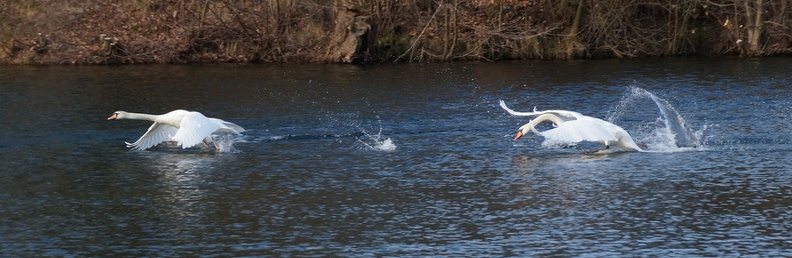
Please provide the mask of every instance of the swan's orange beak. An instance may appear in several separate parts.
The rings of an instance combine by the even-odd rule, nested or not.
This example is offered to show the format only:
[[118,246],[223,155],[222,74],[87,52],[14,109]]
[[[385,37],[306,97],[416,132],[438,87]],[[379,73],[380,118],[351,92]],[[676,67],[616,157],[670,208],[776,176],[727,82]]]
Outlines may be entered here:
[[515,136],[514,140],[517,140],[523,136],[523,135],[522,131],[518,131],[517,135]]
[[117,114],[114,113],[114,114],[107,118],[109,119],[106,120],[112,120],[117,118]]

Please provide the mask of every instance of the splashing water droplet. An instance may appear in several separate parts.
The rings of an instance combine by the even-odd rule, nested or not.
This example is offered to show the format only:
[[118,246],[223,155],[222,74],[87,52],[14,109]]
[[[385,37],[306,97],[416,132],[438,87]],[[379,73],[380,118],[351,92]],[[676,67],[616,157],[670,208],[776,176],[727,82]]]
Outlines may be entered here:
[[356,127],[362,132],[362,136],[358,137],[357,142],[361,143],[367,148],[372,150],[381,151],[387,151],[385,152],[395,151],[397,147],[393,142],[392,138],[384,138],[382,135],[383,128],[382,127],[382,121],[378,115],[375,116],[378,125],[378,129],[377,133],[371,133],[362,126],[358,120],[354,125]]
[[396,146],[391,139],[392,138],[388,138],[383,141],[377,146],[376,145],[376,149],[383,151],[394,151],[396,150]]
[[660,113],[660,117],[653,123],[649,125],[644,125],[642,136],[641,141],[648,145],[650,150],[663,151],[678,151],[681,149],[688,149],[700,146],[700,133],[694,133],[689,127],[685,120],[667,100],[659,97],[643,88],[632,86],[630,91],[620,102],[616,107],[616,111],[607,119],[611,122],[625,114],[630,107],[639,99],[647,98],[652,100]]
[[228,153],[237,153],[238,151],[234,146],[235,143],[240,142],[245,142],[244,138],[241,136],[226,134],[221,134],[223,135],[218,135],[214,137],[214,142],[217,148],[217,152]]
[[364,135],[356,140],[361,143],[369,149],[373,150],[382,151],[395,151],[397,147],[393,142],[391,138],[382,139],[381,130],[376,134],[370,134],[364,130]]

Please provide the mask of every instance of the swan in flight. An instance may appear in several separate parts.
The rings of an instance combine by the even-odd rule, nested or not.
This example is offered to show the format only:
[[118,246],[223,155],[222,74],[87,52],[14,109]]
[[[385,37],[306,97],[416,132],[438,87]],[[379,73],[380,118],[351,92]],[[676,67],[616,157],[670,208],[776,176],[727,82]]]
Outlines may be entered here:
[[[500,100],[500,106],[511,114],[517,116],[536,116],[536,118],[519,128],[517,135],[514,139],[516,140],[531,131],[548,139],[566,143],[577,143],[583,141],[599,142],[605,145],[604,148],[588,152],[586,153],[593,153],[607,149],[612,145],[622,148],[626,150],[643,152],[644,150],[635,143],[629,134],[623,129],[616,125],[600,119],[583,115],[577,112],[562,110],[551,110],[527,112],[518,112],[508,108],[503,100]],[[555,128],[540,132],[534,128],[535,126],[545,121],[554,123]]]
[[144,150],[166,141],[174,141],[183,148],[188,148],[203,143],[208,146],[207,139],[211,140],[214,144],[219,149],[211,135],[214,133],[240,134],[246,130],[235,124],[216,118],[209,118],[198,112],[182,110],[175,110],[168,113],[160,115],[156,115],[118,111],[114,112],[107,120],[123,119],[146,120],[154,122],[143,136],[133,143],[126,143],[128,147],[138,150]]

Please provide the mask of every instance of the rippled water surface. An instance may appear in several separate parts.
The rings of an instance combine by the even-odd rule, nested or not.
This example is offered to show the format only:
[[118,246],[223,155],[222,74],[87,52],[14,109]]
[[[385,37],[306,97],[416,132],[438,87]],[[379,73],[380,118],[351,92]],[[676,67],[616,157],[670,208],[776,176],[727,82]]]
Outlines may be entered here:
[[[262,255],[419,256],[589,255],[598,256],[792,256],[792,96],[790,58],[765,59],[675,59],[376,65],[368,67],[321,65],[54,67],[0,67],[0,256],[258,256]],[[567,109],[615,122],[640,141],[651,143],[652,152],[636,153],[582,154],[602,146],[592,143],[573,146],[549,146],[535,133],[513,141],[517,128],[531,118],[511,116],[498,106],[501,99],[517,110]],[[150,123],[130,120],[106,121],[114,110],[161,114],[178,108],[192,110],[239,124],[249,130],[229,153],[200,148],[184,150],[163,146],[144,151],[130,151],[123,142],[137,140]],[[635,88],[642,88],[669,102],[699,140],[697,148],[670,148],[657,133],[662,124],[658,108],[650,98],[633,98]]]

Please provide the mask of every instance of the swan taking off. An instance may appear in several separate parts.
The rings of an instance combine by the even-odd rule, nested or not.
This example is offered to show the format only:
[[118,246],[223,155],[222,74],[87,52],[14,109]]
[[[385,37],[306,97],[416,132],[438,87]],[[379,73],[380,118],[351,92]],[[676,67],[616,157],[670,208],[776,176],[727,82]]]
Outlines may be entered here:
[[[216,118],[209,118],[198,112],[182,110],[175,110],[168,113],[160,115],[156,115],[118,111],[114,112],[107,120],[122,119],[147,120],[154,122],[143,136],[133,143],[125,143],[135,150],[144,150],[163,142],[168,141],[174,141],[183,148],[188,148],[203,143],[207,145],[206,139],[211,140],[214,144],[214,140],[211,135],[217,133],[240,134],[246,130],[235,124]],[[219,148],[215,142],[215,148]]]
[[[518,112],[508,108],[503,100],[500,100],[500,106],[511,114],[517,116],[536,116],[536,118],[519,128],[517,135],[514,139],[516,140],[531,131],[548,139],[565,143],[577,143],[583,141],[599,142],[605,145],[604,149],[600,149],[589,152],[592,153],[607,149],[612,145],[631,151],[635,151],[644,152],[625,130],[616,125],[597,118],[586,116],[576,112],[563,110],[552,110],[525,112]],[[556,127],[542,132],[535,129],[535,126],[545,121],[554,123]]]

